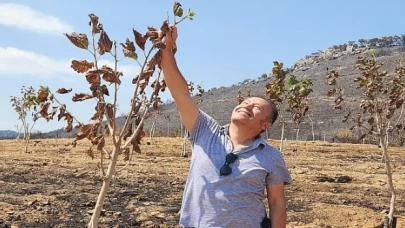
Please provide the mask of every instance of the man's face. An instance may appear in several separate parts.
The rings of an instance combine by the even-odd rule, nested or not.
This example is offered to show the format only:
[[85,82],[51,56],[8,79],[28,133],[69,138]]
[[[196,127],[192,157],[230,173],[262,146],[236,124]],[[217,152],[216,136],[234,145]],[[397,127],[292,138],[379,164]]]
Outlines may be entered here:
[[269,103],[265,100],[261,98],[256,97],[252,97],[245,100],[239,105],[235,107],[232,113],[231,120],[238,123],[249,124],[253,128],[261,128],[261,130],[264,130],[271,126],[271,122],[268,121],[268,117],[271,113],[271,107]]

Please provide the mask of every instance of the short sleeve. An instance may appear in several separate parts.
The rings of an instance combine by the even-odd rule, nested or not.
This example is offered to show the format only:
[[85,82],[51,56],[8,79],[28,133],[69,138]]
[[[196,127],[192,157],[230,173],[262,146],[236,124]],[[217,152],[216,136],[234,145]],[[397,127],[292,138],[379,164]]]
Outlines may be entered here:
[[272,159],[271,170],[268,174],[266,178],[266,184],[274,184],[283,183],[287,185],[292,183],[292,178],[284,160],[282,154],[279,152],[274,154],[274,158]]
[[188,138],[191,142],[195,142],[196,141],[201,137],[205,135],[210,135],[215,129],[219,127],[219,125],[212,117],[208,115],[204,112],[200,110],[199,109],[199,113],[192,130],[191,135],[189,132],[188,134]]

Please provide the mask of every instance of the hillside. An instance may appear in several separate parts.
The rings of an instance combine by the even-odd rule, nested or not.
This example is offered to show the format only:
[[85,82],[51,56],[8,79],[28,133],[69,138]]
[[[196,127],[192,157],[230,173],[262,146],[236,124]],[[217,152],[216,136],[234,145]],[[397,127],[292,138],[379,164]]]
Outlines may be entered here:
[[[16,138],[18,133],[14,131],[10,130],[0,130],[0,139],[9,139]],[[22,133],[21,135],[23,135]]]
[[[337,70],[341,76],[341,82],[346,84],[345,96],[350,98],[351,105],[357,105],[360,92],[353,86],[347,86],[353,83],[353,80],[359,72],[355,70],[356,61],[358,56],[368,54],[370,51],[369,44],[374,49],[378,60],[384,64],[382,68],[392,73],[398,63],[399,58],[405,56],[405,35],[403,43],[384,43],[385,39],[381,38],[381,42],[377,45],[370,40],[366,45],[336,45],[324,51],[319,51],[306,56],[287,68],[288,74],[293,74],[299,78],[307,76],[312,79],[314,92],[309,96],[312,103],[311,111],[313,115],[312,119],[314,122],[314,131],[316,140],[324,140],[333,141],[335,133],[340,129],[347,129],[351,126],[342,122],[342,115],[346,113],[332,109],[333,103],[332,99],[325,96],[327,92],[328,88],[325,83],[325,77],[327,70]],[[236,98],[239,89],[244,96],[247,90],[251,90],[253,96],[265,96],[265,85],[274,78],[270,75],[265,74],[261,76],[257,75],[229,87],[212,88],[207,90],[203,96],[203,101],[199,108],[212,116],[221,124],[225,124],[229,122],[231,113],[233,109],[237,104]],[[155,122],[157,135],[178,135],[181,128],[179,117],[175,104],[171,103],[163,105],[161,115],[148,118],[145,123],[145,130],[149,131],[154,121]],[[308,121],[301,124],[299,138],[301,140],[312,140],[311,125]],[[286,122],[285,136],[289,139],[295,139],[296,131],[293,122],[287,120],[291,118],[286,114],[287,124]],[[72,137],[73,133],[66,133],[62,129],[46,133],[41,133],[41,137]],[[275,139],[279,138],[281,134],[281,125],[278,120],[277,122],[268,133],[268,137]],[[269,60],[268,72],[271,70],[273,60]],[[123,119],[118,118],[118,126],[123,124]]]
[[[364,47],[360,48],[347,48],[346,52],[331,48],[325,51],[319,51],[299,60],[288,69],[289,74],[293,74],[299,78],[308,76],[312,79],[314,92],[310,97],[313,105],[311,109],[313,113],[314,129],[316,139],[323,140],[324,136],[326,140],[331,140],[338,129],[348,129],[350,126],[342,122],[342,112],[333,110],[333,103],[332,99],[325,96],[327,92],[328,88],[325,83],[325,77],[327,70],[337,70],[341,76],[341,82],[347,84],[351,84],[358,73],[355,69],[356,60],[359,55],[363,55],[369,53],[369,48]],[[229,122],[231,113],[233,109],[237,104],[236,98],[239,89],[243,96],[249,88],[254,96],[265,96],[265,84],[272,80],[272,77],[268,75],[267,77],[260,77],[256,79],[249,79],[236,85],[229,87],[214,88],[207,91],[203,97],[203,102],[199,108],[215,118],[221,124],[225,124]],[[180,129],[180,124],[178,112],[174,104],[168,104],[163,109],[163,114],[156,117],[156,131],[164,133],[168,132],[172,134]],[[394,46],[390,47],[373,48],[376,52],[377,59],[385,64],[382,69],[392,72],[398,64],[400,56],[405,57],[405,52],[403,46]],[[300,140],[311,140],[312,136],[310,123],[306,122],[300,126]],[[345,96],[351,97],[352,104],[356,104],[359,97],[360,93],[355,87],[346,86]],[[294,124],[290,121],[286,124],[286,130],[285,135],[288,139],[295,138],[296,133]],[[281,134],[281,126],[278,120],[269,133],[269,138],[279,138]],[[149,118],[144,126],[149,130],[155,118]],[[170,117],[170,125],[168,124],[167,117]],[[272,67],[272,62],[268,64]]]

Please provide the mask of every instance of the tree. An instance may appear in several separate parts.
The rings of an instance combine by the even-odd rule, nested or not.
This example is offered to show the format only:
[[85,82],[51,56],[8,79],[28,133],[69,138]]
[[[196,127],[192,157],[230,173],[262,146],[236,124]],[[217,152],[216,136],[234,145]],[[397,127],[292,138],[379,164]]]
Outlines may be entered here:
[[288,111],[291,112],[293,121],[297,127],[296,140],[299,140],[299,135],[300,125],[303,121],[307,115],[306,115],[309,109],[310,105],[308,97],[313,90],[311,89],[312,83],[311,79],[308,77],[302,78],[304,79],[298,80],[295,75],[290,75],[287,81],[288,86],[289,86],[286,98],[288,106]]
[[[39,104],[38,99],[36,95],[35,89],[31,86],[27,88],[23,85],[20,91],[22,96],[18,97],[19,96],[11,96],[10,102],[12,103],[12,106],[17,114],[18,114],[18,118],[21,122],[21,127],[24,131],[24,137],[23,137],[25,145],[25,151],[27,154],[30,138],[31,132],[35,124],[37,119],[33,112],[37,110],[37,105]],[[30,116],[34,116],[31,123],[28,118]],[[17,138],[19,138],[20,133],[21,129],[18,132]],[[29,112],[34,111],[31,113]]]
[[367,43],[367,40],[365,39],[359,39],[358,42],[360,47],[364,47]]
[[[400,60],[400,65],[395,70],[395,74],[392,78],[387,72],[380,69],[383,64],[377,61],[375,56],[375,52],[371,50],[371,56],[359,56],[356,65],[356,69],[362,74],[353,81],[357,84],[357,89],[362,90],[362,100],[357,110],[356,114],[352,115],[355,111],[348,109],[350,111],[344,116],[343,123],[351,119],[354,125],[349,129],[361,128],[363,132],[358,139],[363,139],[368,135],[375,135],[381,142],[382,153],[384,158],[388,184],[391,195],[389,214],[385,216],[385,227],[395,227],[396,221],[394,215],[396,195],[392,177],[392,171],[390,159],[388,151],[391,135],[394,130],[399,134],[403,134],[405,130],[405,123],[403,120],[403,114],[405,95],[405,70]],[[343,93],[344,89],[336,82],[339,78],[339,73],[332,70],[327,73],[328,85],[334,87],[329,90],[327,95],[331,97],[335,96],[335,109],[340,109],[344,103]]]
[[[135,43],[128,38],[124,43],[120,43],[124,57],[131,59],[141,67],[140,73],[132,81],[134,88],[130,106],[123,126],[117,126],[117,105],[118,90],[121,84],[120,77],[125,74],[117,69],[121,58],[117,53],[117,42],[110,39],[104,27],[99,21],[99,17],[94,14],[89,14],[90,19],[91,35],[90,42],[87,35],[83,33],[64,34],[74,46],[91,53],[93,60],[72,60],[71,67],[77,72],[83,74],[85,79],[90,86],[90,92],[75,93],[71,99],[75,102],[79,102],[91,100],[96,101],[94,114],[90,123],[81,123],[67,110],[66,105],[62,104],[55,99],[49,99],[53,94],[47,87],[42,106],[41,115],[51,118],[59,111],[58,120],[63,119],[67,121],[66,131],[71,132],[75,121],[79,130],[73,142],[74,147],[79,140],[88,139],[93,146],[85,152],[92,157],[96,156],[95,151],[100,157],[100,171],[103,183],[91,218],[87,227],[98,227],[98,221],[113,175],[119,172],[129,164],[133,152],[140,152],[140,142],[145,134],[143,130],[144,121],[150,111],[158,109],[161,102],[159,95],[166,87],[165,81],[161,77],[161,49],[165,48],[164,38],[169,28],[169,21],[165,19],[159,30],[149,25],[144,35],[133,28]],[[185,15],[182,6],[178,1],[173,3],[174,24],[176,25],[187,19],[193,20],[195,13],[189,8]],[[114,61],[113,67],[99,65],[99,59],[107,54],[111,55]],[[119,155],[123,156],[125,163],[124,167],[118,170],[116,169]],[[61,94],[69,94],[72,90],[61,88],[55,92]],[[148,95],[146,88],[153,77],[152,90]],[[60,106],[53,106],[52,111],[48,114],[48,107],[55,102]],[[172,51],[176,54],[177,46]],[[107,100],[111,94],[111,101]],[[111,147],[106,146],[111,143]]]
[[401,34],[401,37],[402,45],[405,46],[405,34]]
[[356,41],[348,41],[348,45],[350,46],[354,46],[356,43]]
[[283,144],[285,125],[285,120],[284,113],[282,107],[283,103],[286,99],[285,86],[286,73],[283,68],[283,63],[277,61],[273,61],[272,75],[274,78],[273,80],[266,84],[265,89],[266,87],[266,94],[275,104],[279,112],[279,122],[281,123],[282,127],[281,137],[279,149],[281,152],[283,149]]

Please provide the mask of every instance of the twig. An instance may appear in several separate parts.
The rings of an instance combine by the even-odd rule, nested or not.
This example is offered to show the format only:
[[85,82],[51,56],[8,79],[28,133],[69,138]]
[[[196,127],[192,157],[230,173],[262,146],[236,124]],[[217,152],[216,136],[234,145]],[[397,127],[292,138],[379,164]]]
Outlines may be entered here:
[[[118,141],[122,141],[121,140],[125,132],[125,130],[127,127],[136,103],[137,102],[136,100],[140,83],[141,80],[138,80],[132,97],[133,97],[131,104],[131,107],[128,113],[127,117],[123,126],[123,130],[121,132],[118,137],[119,138]],[[141,68],[141,73],[143,72],[149,57],[152,52],[154,48],[152,46],[149,51],[147,55]]]

